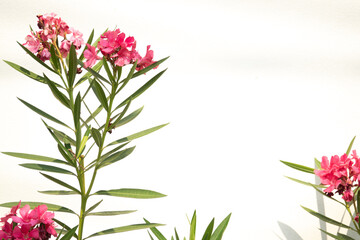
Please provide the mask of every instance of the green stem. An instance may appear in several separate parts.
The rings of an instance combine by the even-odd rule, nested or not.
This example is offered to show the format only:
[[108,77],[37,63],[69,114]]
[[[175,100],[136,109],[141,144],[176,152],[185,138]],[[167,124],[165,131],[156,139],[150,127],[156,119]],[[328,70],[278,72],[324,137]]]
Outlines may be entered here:
[[347,210],[354,225],[358,233],[360,234],[360,230],[357,223],[356,222],[354,218],[352,212],[351,214],[350,208],[347,202],[345,202],[345,205]]

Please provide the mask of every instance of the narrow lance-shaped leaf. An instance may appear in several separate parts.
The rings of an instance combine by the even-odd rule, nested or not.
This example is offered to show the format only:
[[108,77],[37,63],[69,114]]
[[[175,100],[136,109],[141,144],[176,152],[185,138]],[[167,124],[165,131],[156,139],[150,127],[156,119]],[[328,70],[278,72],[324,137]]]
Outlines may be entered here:
[[[6,63],[13,68],[26,76],[35,80],[41,83],[47,84],[45,83],[47,83],[45,79],[43,77],[36,74],[32,72],[27,69],[9,61],[4,60],[5,64]],[[61,85],[56,84],[58,88]]]
[[210,239],[211,240],[221,240],[225,230],[226,230],[228,224],[231,216],[231,212],[218,226],[215,230]]
[[128,123],[133,120],[140,114],[143,109],[143,107],[142,107],[138,109],[126,116],[127,117],[121,118],[119,117],[113,124],[114,127],[113,128],[119,127],[123,125]]
[[76,144],[75,140],[70,137],[64,133],[50,126],[47,127],[50,129],[51,129],[56,137],[65,144],[65,143],[69,143],[70,145],[75,146]]
[[[53,211],[69,213],[76,214],[75,212],[65,207],[58,205],[48,203],[40,202],[30,202],[22,201],[21,203],[21,207],[26,206],[24,205],[29,205],[32,209],[40,205],[44,205],[43,204],[47,205],[48,211]],[[4,203],[0,204],[0,207],[4,207],[11,208],[19,203],[17,202],[6,202],[8,203]]]
[[98,169],[99,169],[106,166],[114,163],[123,159],[132,153],[135,148],[135,145],[134,147],[128,148],[113,154],[102,161],[99,165]]
[[353,145],[354,141],[356,137],[355,135],[354,137],[350,143],[347,149],[346,154],[349,155]]
[[20,158],[32,160],[48,162],[59,163],[68,165],[68,163],[64,161],[54,158],[43,156],[31,154],[22,153],[12,152],[1,152],[4,154],[15,157]]
[[149,190],[137,189],[132,189],[125,188],[121,189],[103,190],[101,190],[96,192],[92,195],[107,195],[112,196],[129,198],[142,199],[147,199],[156,198],[165,197],[166,195],[153,191]]
[[99,83],[95,81],[96,82],[92,83],[92,88],[101,105],[103,106],[106,111],[108,110],[108,106],[107,99],[103,90]]
[[[154,227],[150,228],[150,229],[157,238],[159,240],[167,240],[164,236],[156,227]],[[148,224],[150,224],[150,222],[144,218],[144,221]]]
[[98,147],[102,147],[101,146],[102,139],[101,141],[101,135],[99,131],[95,128],[91,128],[91,134],[95,142]]
[[137,65],[137,59],[135,63],[134,63],[127,76],[124,80],[121,81],[122,85],[121,86],[117,91],[117,93],[121,91],[127,84],[132,77],[136,69]]
[[280,161],[284,164],[288,166],[297,170],[302,171],[308,173],[314,174],[314,169],[309,167],[304,166],[297,164],[289,162],[284,161]]
[[77,71],[77,58],[76,53],[75,46],[72,44],[70,48],[69,54],[68,55],[69,59],[69,63],[68,80],[68,85],[70,88],[74,86],[73,85]]
[[61,74],[61,67],[60,63],[59,58],[56,53],[55,50],[54,45],[51,45],[50,50],[50,55],[51,53],[50,60],[50,61],[55,71],[59,74]]
[[190,224],[190,233],[189,240],[195,240],[196,228],[196,212],[195,210]]
[[323,185],[317,185],[307,182],[296,179],[291,177],[285,176],[287,178],[298,183],[308,186],[314,187],[325,188],[325,186]]
[[[87,71],[91,73],[94,77],[100,81],[103,81],[109,84],[111,84],[107,79],[102,76],[97,72],[91,68],[85,68]],[[78,61],[78,64],[83,67],[84,67],[84,65],[82,61]]]
[[118,122],[123,118],[123,117],[127,111],[131,103],[131,99],[130,99],[123,110],[117,118],[108,128],[108,130],[110,130],[116,127],[114,126],[119,123]]
[[40,193],[50,195],[73,195],[80,194],[74,191],[57,190],[47,190],[45,191],[37,191]]
[[72,129],[69,126],[52,116],[41,110],[32,105],[25,101],[19,98],[18,98],[21,102],[35,112],[44,117],[54,122],[64,126],[70,129]]
[[203,236],[202,240],[210,240],[213,230],[214,224],[215,219],[213,218],[207,227],[203,235]]
[[135,210],[125,210],[123,211],[109,211],[93,212],[89,213],[88,216],[113,216],[118,215],[129,214],[137,211]]
[[166,70],[166,69],[156,75],[152,78],[136,91],[121,103],[115,108],[115,110],[123,106],[131,99],[133,100],[139,96],[144,92],[153,84],[157,81]]
[[151,228],[152,227],[163,226],[163,224],[151,223],[149,224],[137,224],[125,226],[114,228],[112,228],[95,233],[85,238],[84,239],[84,240],[92,237],[104,235],[116,233],[125,232],[136,230]]
[[84,136],[81,141],[77,154],[77,158],[81,155],[84,149],[86,144],[89,137],[90,131],[91,131],[91,127],[89,127],[85,133]]
[[349,229],[353,229],[354,230],[353,228],[347,225],[341,223],[337,221],[327,217],[323,215],[308,208],[301,206],[302,208],[314,216],[320,219],[321,220],[334,225],[345,228]]
[[176,228],[174,229],[175,233],[176,240],[180,240],[177,232]]
[[80,194],[80,191],[78,190],[74,187],[56,178],[46,174],[42,173],[39,174],[41,174],[48,179],[58,184],[67,188],[76,192]]
[[101,200],[92,206],[87,210],[86,209],[85,216],[87,215],[97,207],[100,205],[103,200]]
[[24,46],[21,43],[17,42],[21,48],[25,51],[35,60],[43,66],[49,70],[55,73],[55,74],[59,74],[55,71],[49,66],[42,61],[40,59]]
[[108,146],[121,143],[128,141],[130,141],[141,137],[149,134],[155,131],[160,129],[165,126],[169,124],[167,123],[168,124],[163,124],[155,127],[144,130],[134,134],[128,136],[117,140],[112,142],[111,143],[106,146]]
[[[67,230],[69,232],[71,230],[72,230],[69,226],[59,220],[55,218],[53,218],[54,222],[58,224],[60,226]],[[76,238],[78,238],[77,234],[75,232],[73,236]]]
[[44,74],[44,78],[46,81],[48,85],[56,99],[58,99],[65,107],[70,108],[70,102],[68,98],[61,92],[59,90],[56,86],[54,82],[52,81]]
[[102,58],[104,68],[107,74],[109,79],[110,79],[110,81],[114,83],[115,81],[115,80],[114,76],[113,76],[108,64],[107,65],[107,61],[104,56],[103,59]]
[[316,169],[321,169],[321,163],[316,157],[315,159],[315,163]]
[[[84,74],[75,85],[75,87],[79,85],[83,82],[90,78],[92,76],[91,72],[88,72]],[[102,61],[99,62],[95,65],[92,67],[92,71],[97,72],[101,70],[99,69],[101,69],[103,65]]]
[[132,78],[134,78],[146,73],[147,72],[158,66],[169,58],[169,56],[167,57],[162,59],[154,63],[143,69],[139,71],[134,74],[133,74]]
[[344,234],[338,232],[337,235],[337,236],[341,238],[338,239],[345,240],[355,240],[355,239],[351,237]]
[[25,163],[23,164],[19,164],[20,166],[31,169],[35,170],[44,171],[52,172],[56,173],[60,173],[64,174],[75,175],[70,171],[65,169],[52,166],[48,165],[40,164],[35,164]]
[[75,237],[75,233],[77,229],[78,226],[75,227],[66,233],[60,240],[69,240],[73,237]]

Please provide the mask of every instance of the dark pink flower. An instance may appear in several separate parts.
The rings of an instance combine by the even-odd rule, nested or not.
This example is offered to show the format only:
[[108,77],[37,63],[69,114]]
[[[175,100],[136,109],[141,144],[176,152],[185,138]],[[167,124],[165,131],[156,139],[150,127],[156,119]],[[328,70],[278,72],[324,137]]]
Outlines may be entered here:
[[[150,50],[150,45],[148,45],[147,48],[146,55],[138,61],[136,69],[138,71],[149,66],[154,63],[156,62],[154,61],[153,60],[153,50]],[[155,66],[154,70],[156,68]]]
[[84,57],[88,60],[84,63],[84,67],[86,68],[91,67],[95,64],[97,60],[101,59],[102,58],[98,56],[96,50],[97,49],[89,44],[86,44],[87,48],[84,52]]

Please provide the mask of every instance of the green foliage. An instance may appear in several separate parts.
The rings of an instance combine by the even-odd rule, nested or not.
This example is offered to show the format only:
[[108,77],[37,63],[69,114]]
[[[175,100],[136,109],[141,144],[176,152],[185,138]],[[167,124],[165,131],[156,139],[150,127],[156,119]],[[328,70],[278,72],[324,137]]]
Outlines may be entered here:
[[[221,240],[229,222],[230,221],[231,213],[217,226],[217,228],[213,231],[214,227],[215,219],[213,218],[207,227],[202,237],[202,240]],[[196,227],[197,217],[196,212],[195,210],[190,223],[189,237],[190,235],[189,240],[195,240],[196,234]],[[159,240],[167,240],[161,232],[155,227],[149,229],[151,230],[151,231],[155,237]],[[175,238],[173,235],[170,239],[174,239],[178,240],[180,239],[178,234],[176,228],[174,230],[175,234]],[[153,239],[152,235],[149,233],[150,238]],[[147,223],[150,223],[145,219],[143,220]],[[186,239],[185,236],[184,239]]]

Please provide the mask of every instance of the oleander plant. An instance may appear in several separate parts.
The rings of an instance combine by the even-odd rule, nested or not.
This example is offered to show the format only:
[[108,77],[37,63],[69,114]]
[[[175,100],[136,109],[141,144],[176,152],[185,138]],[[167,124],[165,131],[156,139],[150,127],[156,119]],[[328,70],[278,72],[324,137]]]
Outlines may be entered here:
[[[168,57],[154,61],[154,53],[148,44],[144,56],[138,52],[136,39],[117,29],[104,31],[97,39],[93,30],[85,43],[81,32],[71,27],[54,13],[37,15],[37,32],[30,26],[30,34],[26,36],[25,42],[17,43],[29,56],[44,68],[45,72],[39,75],[13,62],[4,60],[9,66],[41,84],[45,84],[58,103],[68,115],[54,116],[58,111],[45,112],[41,106],[35,106],[26,100],[18,98],[25,106],[40,116],[42,121],[58,151],[54,156],[44,156],[39,153],[2,152],[6,155],[33,161],[19,165],[38,172],[45,178],[57,184],[61,189],[39,191],[40,193],[50,195],[78,195],[80,200],[80,208],[76,211],[67,206],[42,202],[22,201],[2,203],[1,207],[11,208],[10,213],[0,219],[0,240],[43,240],[53,238],[65,240],[74,238],[80,240],[111,234],[143,229],[149,229],[156,232],[158,227],[164,225],[147,221],[123,226],[116,226],[84,236],[85,220],[88,216],[112,216],[130,214],[135,210],[114,209],[103,211],[96,211],[98,206],[106,202],[102,200],[90,201],[95,196],[103,196],[142,199],[160,198],[167,195],[151,190],[126,188],[95,190],[94,184],[100,171],[107,166],[117,167],[118,162],[131,154],[135,148],[133,141],[160,129],[168,124],[162,124],[125,136],[118,136],[124,126],[139,116],[143,108],[132,109],[134,101],[154,84],[167,70],[156,70]],[[230,218],[230,214],[213,233],[213,221],[209,226],[205,240],[220,240]],[[141,76],[145,78],[148,71],[158,71],[148,80],[143,82],[139,88],[132,92],[125,87],[130,86],[134,79]],[[67,213],[77,218],[77,226],[69,226],[66,220],[56,218],[54,212]],[[194,240],[196,236],[191,236],[189,240]],[[191,224],[193,230],[194,225],[193,220]]]

